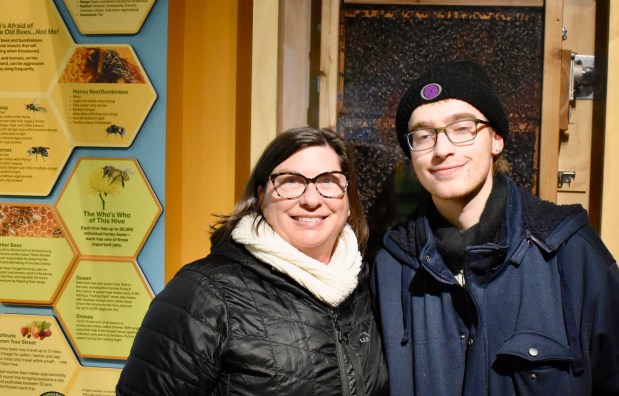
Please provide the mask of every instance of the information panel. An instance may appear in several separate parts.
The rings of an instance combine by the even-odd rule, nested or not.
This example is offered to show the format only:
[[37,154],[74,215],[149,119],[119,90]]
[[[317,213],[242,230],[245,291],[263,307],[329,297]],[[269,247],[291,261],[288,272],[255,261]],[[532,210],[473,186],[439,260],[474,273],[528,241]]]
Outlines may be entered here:
[[71,242],[52,208],[47,205],[21,205],[17,204],[9,205],[0,204],[0,301],[10,303],[37,304],[51,304],[53,299],[75,259],[76,253]]
[[61,331],[54,317],[44,316],[22,315],[0,314],[0,394],[15,396],[26,396],[39,395],[52,391],[64,393],[76,372],[78,364],[72,351]]
[[165,109],[167,29],[167,0],[0,0],[0,395],[113,395],[120,372],[155,290],[163,288],[163,206],[159,201],[165,197]]

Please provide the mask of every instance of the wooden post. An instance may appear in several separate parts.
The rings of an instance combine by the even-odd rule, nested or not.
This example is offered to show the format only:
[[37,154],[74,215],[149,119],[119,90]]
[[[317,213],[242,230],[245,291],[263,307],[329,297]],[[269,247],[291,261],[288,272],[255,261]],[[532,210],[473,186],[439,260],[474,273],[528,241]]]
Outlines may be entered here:
[[561,73],[563,13],[563,0],[552,0],[546,1],[545,18],[543,79],[541,137],[539,157],[540,170],[539,174],[538,197],[549,201],[556,202],[557,198],[558,170],[558,161],[560,138],[560,109]]

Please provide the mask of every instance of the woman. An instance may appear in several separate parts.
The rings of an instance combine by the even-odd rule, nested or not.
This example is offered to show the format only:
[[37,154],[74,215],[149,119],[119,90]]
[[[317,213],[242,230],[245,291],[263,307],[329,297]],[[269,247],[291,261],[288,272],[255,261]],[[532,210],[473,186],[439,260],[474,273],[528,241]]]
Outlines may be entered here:
[[387,375],[377,326],[373,316],[367,281],[367,269],[360,255],[367,240],[367,228],[356,188],[351,154],[345,142],[332,132],[310,128],[299,128],[279,134],[266,149],[253,170],[244,194],[231,214],[214,226],[211,254],[183,268],[154,300],[137,335],[129,358],[121,375],[117,389],[119,395],[347,395],[381,395],[387,393]]

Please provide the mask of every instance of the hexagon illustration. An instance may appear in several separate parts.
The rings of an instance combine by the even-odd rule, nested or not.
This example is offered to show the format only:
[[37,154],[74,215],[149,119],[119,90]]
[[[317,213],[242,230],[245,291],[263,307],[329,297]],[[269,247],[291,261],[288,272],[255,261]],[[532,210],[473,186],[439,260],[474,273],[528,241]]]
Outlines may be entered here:
[[0,367],[0,395],[29,396],[36,395],[64,393],[75,376],[78,366],[77,360],[68,342],[54,317],[50,316],[10,314],[0,314],[0,358],[3,363]]
[[78,28],[82,34],[135,34],[140,30],[155,1],[156,0],[128,0],[112,2],[113,1],[89,0],[63,0]]
[[2,164],[0,171],[0,195],[11,195],[48,196],[53,188],[71,154],[74,147],[64,126],[58,120],[54,106],[43,96],[31,97],[0,97],[0,156]]
[[23,304],[51,304],[77,256],[72,244],[52,207],[48,205],[20,204],[12,204],[2,203],[0,207],[0,301],[4,303]]
[[65,393],[68,396],[97,395],[113,395],[115,388],[120,376],[121,369],[97,367],[80,367],[77,372],[74,382],[70,386]]
[[3,92],[40,92],[47,91],[53,77],[62,67],[66,56],[73,42],[69,32],[52,0],[21,0],[17,3],[13,0],[0,0],[0,86]]
[[77,146],[116,147],[130,147],[158,96],[157,95],[135,53],[130,45],[114,44],[116,45],[82,45],[74,47],[72,54],[52,90],[52,96]]
[[161,213],[162,209],[144,174],[134,158],[80,158],[59,197],[56,207],[60,217],[73,239],[80,255],[87,256],[136,258]]
[[55,304],[55,309],[79,356],[93,358],[100,358],[124,360],[128,357],[135,335],[154,295],[148,286],[136,262],[131,260],[80,259],[77,262]]

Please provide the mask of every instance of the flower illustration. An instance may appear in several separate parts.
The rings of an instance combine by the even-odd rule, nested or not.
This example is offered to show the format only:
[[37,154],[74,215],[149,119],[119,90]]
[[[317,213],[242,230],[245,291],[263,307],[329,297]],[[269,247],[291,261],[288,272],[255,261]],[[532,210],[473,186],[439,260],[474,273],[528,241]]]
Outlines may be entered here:
[[127,181],[120,178],[116,178],[110,177],[109,169],[116,169],[108,165],[101,168],[96,168],[91,171],[87,181],[87,188],[90,193],[97,195],[101,201],[103,210],[105,210],[106,201],[105,201],[108,195],[114,197],[121,193],[124,187],[124,182]]

